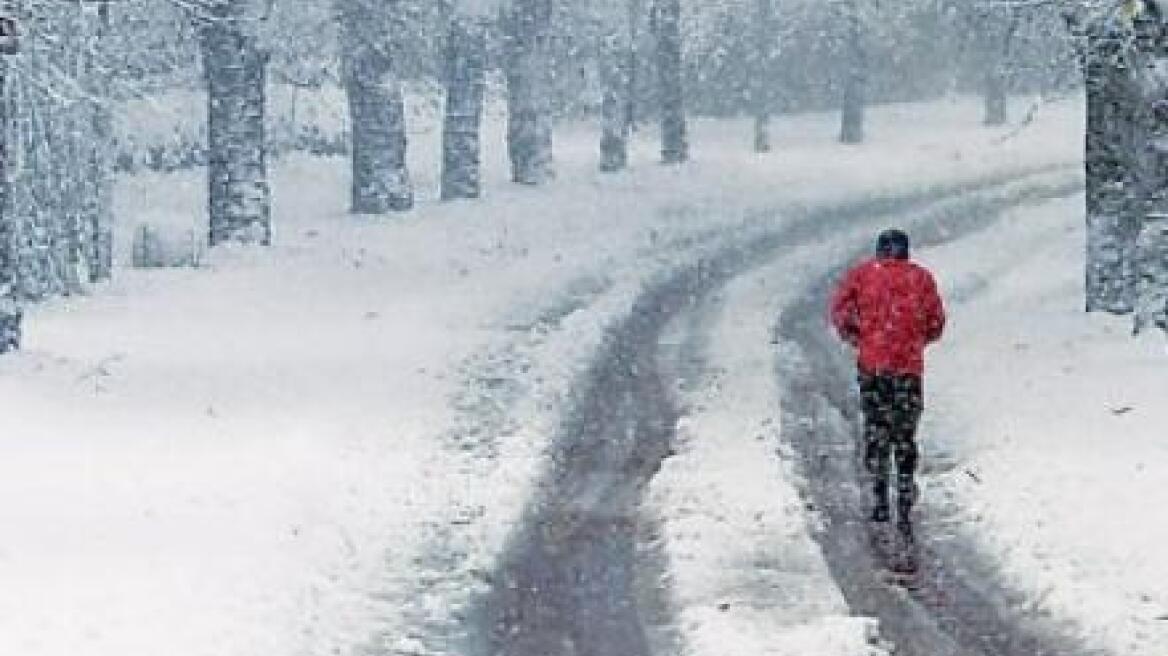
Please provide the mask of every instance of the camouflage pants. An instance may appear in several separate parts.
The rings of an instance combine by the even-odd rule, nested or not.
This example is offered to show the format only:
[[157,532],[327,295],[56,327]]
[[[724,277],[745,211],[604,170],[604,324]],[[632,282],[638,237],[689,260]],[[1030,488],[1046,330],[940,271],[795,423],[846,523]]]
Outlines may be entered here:
[[919,456],[915,436],[923,408],[922,382],[920,377],[911,375],[880,375],[860,374],[859,382],[864,419],[865,465],[870,478],[877,506],[887,508],[891,465],[891,461],[895,460],[896,470],[895,475],[898,505],[901,520],[906,521],[916,496],[915,473]]

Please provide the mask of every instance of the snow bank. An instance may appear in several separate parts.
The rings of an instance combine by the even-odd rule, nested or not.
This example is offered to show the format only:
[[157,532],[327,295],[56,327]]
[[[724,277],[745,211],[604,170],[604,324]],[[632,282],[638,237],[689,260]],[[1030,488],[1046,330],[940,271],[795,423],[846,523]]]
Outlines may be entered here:
[[977,541],[1035,611],[1070,621],[1092,644],[1126,656],[1161,656],[1168,652],[1168,562],[1163,546],[1168,542],[1168,527],[1158,510],[1168,504],[1168,445],[1163,436],[1168,420],[1168,363],[1162,334],[1132,340],[1129,319],[1088,315],[1082,312],[1083,198],[1079,197],[1014,212],[991,231],[921,254],[935,268],[951,301],[952,322],[946,340],[932,352],[929,406],[923,428],[928,486],[924,496],[948,529]]
[[[25,321],[26,351],[0,361],[0,392],[9,428],[0,432],[0,652],[30,656],[326,654],[373,650],[439,654],[456,648],[435,639],[462,627],[463,614],[527,501],[566,394],[610,326],[628,312],[639,290],[723,237],[785,220],[775,208],[837,202],[1075,159],[1081,115],[1066,105],[1011,140],[980,127],[976,102],[881,107],[873,112],[869,147],[839,148],[833,115],[795,116],[775,123],[776,156],[751,155],[749,122],[698,121],[694,127],[695,163],[678,169],[657,166],[652,133],[638,136],[630,172],[612,177],[595,173],[595,129],[587,125],[566,125],[557,133],[558,182],[542,190],[509,186],[499,121],[487,125],[484,175],[487,198],[477,203],[437,203],[438,132],[418,125],[410,157],[421,205],[405,217],[351,217],[345,213],[348,181],[343,160],[288,157],[273,170],[276,246],[266,251],[219,249],[200,270],[119,271],[117,282],[92,294],[32,308]],[[170,175],[144,174],[120,180],[117,201],[120,262],[127,262],[131,229],[141,223],[200,228],[206,180],[194,171]],[[791,526],[790,505],[775,505],[764,535],[783,535]],[[862,622],[837,617],[836,599],[824,591],[824,605],[854,640],[863,638]],[[776,468],[774,498],[795,502]],[[791,624],[791,636],[817,631],[811,619]]]

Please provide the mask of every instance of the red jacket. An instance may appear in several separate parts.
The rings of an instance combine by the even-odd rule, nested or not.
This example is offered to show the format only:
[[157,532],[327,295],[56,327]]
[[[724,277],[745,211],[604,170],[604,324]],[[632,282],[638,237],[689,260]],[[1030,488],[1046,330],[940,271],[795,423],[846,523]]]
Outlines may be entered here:
[[910,261],[891,258],[874,258],[858,264],[848,272],[835,291],[831,301],[830,318],[841,338],[858,348],[858,366],[861,372],[871,374],[904,374],[923,375],[925,346],[941,337],[945,322],[945,312],[934,278],[926,269]]

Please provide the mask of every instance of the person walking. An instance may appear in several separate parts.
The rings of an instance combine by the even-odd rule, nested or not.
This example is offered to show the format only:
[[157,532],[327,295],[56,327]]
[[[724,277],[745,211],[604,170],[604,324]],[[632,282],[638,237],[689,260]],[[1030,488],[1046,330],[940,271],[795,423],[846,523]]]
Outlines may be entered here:
[[912,537],[911,511],[919,492],[914,479],[919,453],[915,436],[923,408],[924,351],[927,345],[941,338],[947,316],[933,275],[922,266],[911,261],[909,236],[900,229],[887,229],[878,235],[875,255],[848,270],[835,290],[830,301],[830,319],[840,338],[856,348],[858,376],[864,422],[864,458],[873,496],[870,520],[886,523],[892,519],[889,496],[890,460],[896,461],[897,528],[910,542]]

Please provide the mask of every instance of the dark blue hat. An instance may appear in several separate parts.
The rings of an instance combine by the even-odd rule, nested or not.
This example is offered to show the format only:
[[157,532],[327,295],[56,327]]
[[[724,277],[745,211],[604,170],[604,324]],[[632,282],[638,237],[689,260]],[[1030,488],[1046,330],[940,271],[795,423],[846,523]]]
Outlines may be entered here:
[[878,235],[876,250],[880,256],[898,259],[908,259],[910,251],[910,241],[908,236],[904,231],[897,229],[887,229]]

